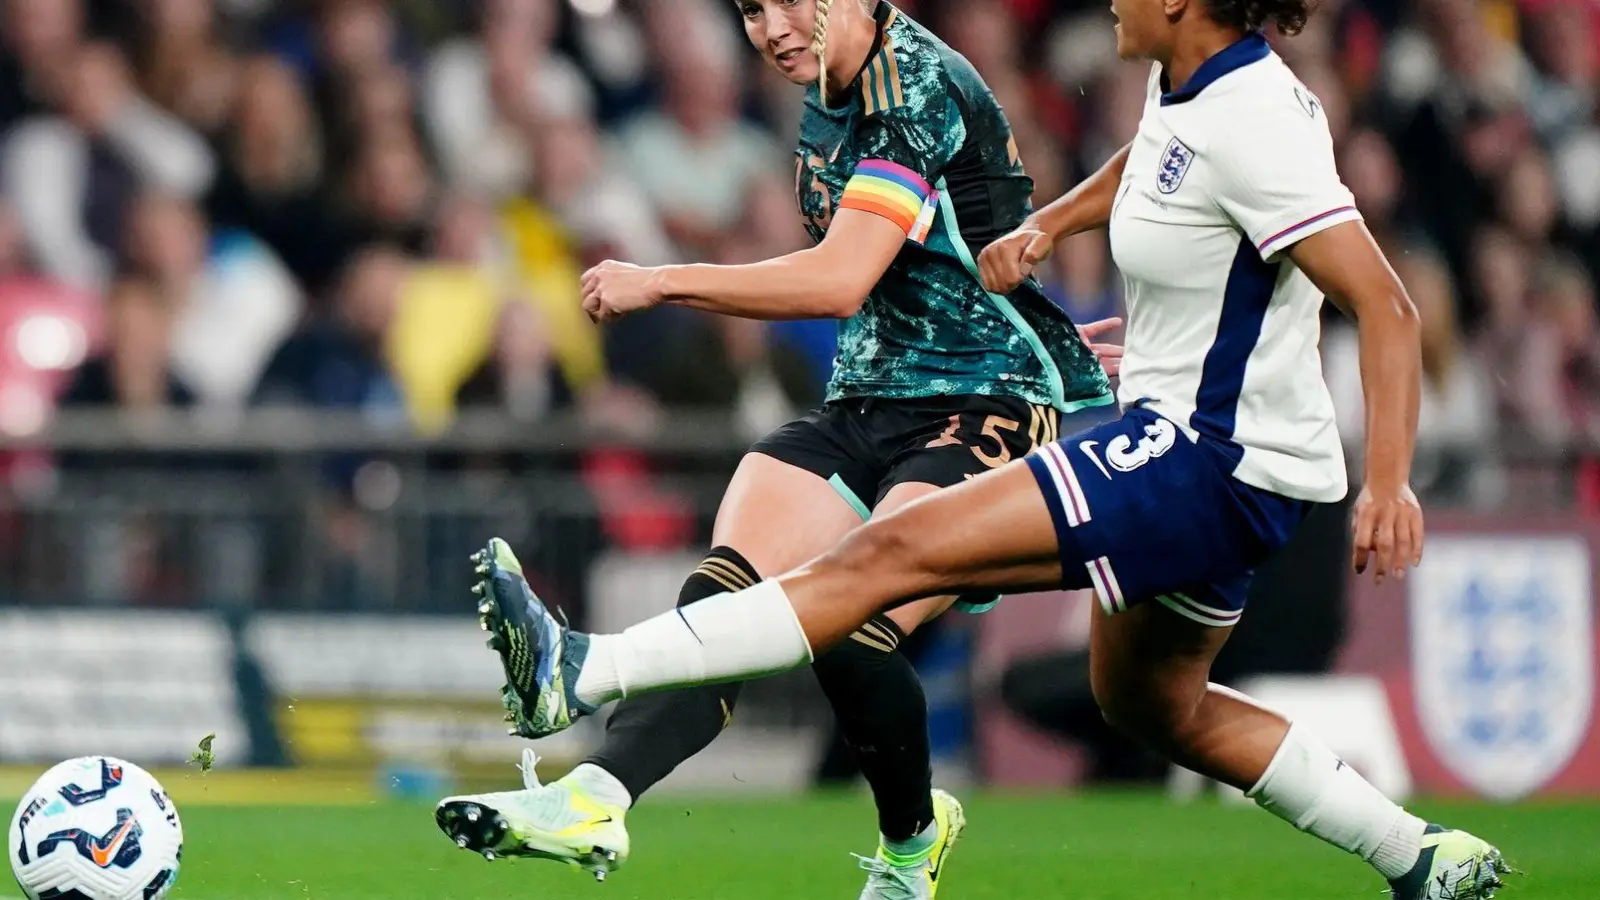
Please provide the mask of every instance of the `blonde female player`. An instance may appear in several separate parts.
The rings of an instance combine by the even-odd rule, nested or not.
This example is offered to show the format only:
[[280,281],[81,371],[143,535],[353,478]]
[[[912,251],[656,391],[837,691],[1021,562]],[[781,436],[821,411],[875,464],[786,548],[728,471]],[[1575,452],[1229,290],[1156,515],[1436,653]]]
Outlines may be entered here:
[[[981,286],[975,254],[1026,220],[1032,191],[996,100],[970,65],[922,27],[878,0],[738,0],[746,32],[769,64],[809,90],[795,159],[798,200],[816,247],[784,257],[746,266],[686,266],[651,269],[606,262],[584,278],[585,308],[600,321],[665,302],[758,319],[839,318],[838,354],[824,407],[758,441],[737,469],[716,520],[711,552],[679,593],[680,610],[718,593],[746,588],[823,552],[864,521],[1003,465],[1058,436],[1063,415],[1113,403],[1105,370],[1070,320],[1028,279],[999,294]],[[622,816],[639,795],[713,740],[733,713],[737,684],[624,701],[609,721],[604,745],[565,779],[530,791],[446,800],[437,812],[440,825],[465,848],[497,855],[535,855],[576,862],[602,874],[623,862],[630,847]],[[957,801],[931,787],[925,700],[915,672],[897,647],[903,636],[953,603],[947,597],[925,600],[857,623],[848,639],[813,665],[875,794],[881,836],[863,898],[931,898],[964,816]],[[497,637],[512,683],[529,686],[528,647]],[[543,713],[506,694],[519,732],[532,737],[547,729]],[[991,602],[994,595],[970,595],[972,606]]]
[[[1408,485],[1420,390],[1417,312],[1363,223],[1335,169],[1332,142],[1320,105],[1273,52],[1259,29],[1271,23],[1290,34],[1305,24],[1310,0],[1113,0],[1120,54],[1155,61],[1138,135],[1103,171],[986,249],[979,267],[990,290],[1010,290],[1065,233],[1109,225],[1113,253],[1126,282],[1129,327],[1120,388],[1124,417],[1046,446],[1026,459],[918,500],[849,534],[836,548],[790,573],[609,636],[569,633],[527,598],[504,542],[494,541],[481,557],[484,626],[532,651],[513,668],[512,690],[546,732],[611,699],[669,687],[770,673],[807,662],[881,610],[931,595],[1043,585],[1093,586],[1100,599],[1091,634],[1092,684],[1107,719],[1193,770],[1243,790],[1263,809],[1373,865],[1398,900],[1478,900],[1492,896],[1508,868],[1497,849],[1472,834],[1427,823],[1384,797],[1308,730],[1207,679],[1212,662],[1241,613],[1252,568],[1286,541],[1311,504],[1339,499],[1347,489],[1341,448],[1317,356],[1319,313],[1325,295],[1352,314],[1359,324],[1367,414],[1365,474],[1354,517],[1354,566],[1398,579],[1422,558],[1423,514]],[[605,305],[625,305],[635,289],[603,275],[589,290]]]

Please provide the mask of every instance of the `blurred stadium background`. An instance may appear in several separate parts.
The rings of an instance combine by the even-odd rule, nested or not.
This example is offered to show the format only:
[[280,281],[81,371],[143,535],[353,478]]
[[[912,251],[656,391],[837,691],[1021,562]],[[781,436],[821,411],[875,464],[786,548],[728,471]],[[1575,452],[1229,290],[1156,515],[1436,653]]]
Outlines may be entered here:
[[[766,325],[664,309],[597,331],[578,310],[577,274],[599,259],[743,261],[783,253],[805,241],[794,207],[790,150],[800,93],[761,67],[726,0],[2,0],[0,83],[0,796],[16,796],[49,761],[110,752],[172,774],[213,731],[219,770],[170,788],[181,803],[360,803],[511,783],[520,742],[505,737],[497,705],[498,665],[481,643],[466,593],[466,555],[492,533],[518,546],[539,589],[583,627],[614,628],[660,608],[701,556],[724,481],[748,442],[817,400],[833,352],[831,322]],[[1327,0],[1305,35],[1278,45],[1330,116],[1344,176],[1423,314],[1426,381],[1416,482],[1430,516],[1429,560],[1412,580],[1379,588],[1346,577],[1345,508],[1327,508],[1265,576],[1217,675],[1313,720],[1391,793],[1529,802],[1542,796],[1600,796],[1600,730],[1595,715],[1595,552],[1600,542],[1600,3],[1595,0]],[[941,782],[1055,791],[1116,781],[1191,797],[1207,790],[1108,734],[1090,704],[1084,655],[1086,596],[1015,598],[987,617],[949,616],[910,645],[927,684]],[[1118,62],[1102,0],[901,0],[980,68],[1006,107],[1042,202],[1094,170],[1136,127],[1146,69]],[[794,793],[854,777],[807,673],[750,691],[731,730],[662,791]],[[1043,274],[1053,297],[1082,321],[1120,312],[1119,286],[1102,234],[1068,240]],[[1353,328],[1329,316],[1322,349],[1347,445],[1358,452],[1363,424]],[[556,774],[598,740],[594,721],[539,748]]]

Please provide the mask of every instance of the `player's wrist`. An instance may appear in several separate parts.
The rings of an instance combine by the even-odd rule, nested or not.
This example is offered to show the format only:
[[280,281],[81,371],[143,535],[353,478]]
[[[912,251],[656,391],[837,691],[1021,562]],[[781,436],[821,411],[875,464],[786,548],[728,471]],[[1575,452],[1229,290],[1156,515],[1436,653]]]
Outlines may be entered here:
[[1064,237],[1067,223],[1063,221],[1061,201],[1057,202],[1037,211],[1026,218],[1020,230],[1035,230],[1043,233],[1054,243]]
[[667,265],[654,268],[647,282],[648,296],[654,306],[663,303],[680,303],[694,295],[692,289],[692,275],[686,271],[692,267],[684,265]]
[[1369,469],[1365,474],[1364,485],[1367,493],[1375,499],[1395,499],[1403,495],[1409,484],[1409,479],[1404,473],[1399,474],[1389,471],[1374,471]]

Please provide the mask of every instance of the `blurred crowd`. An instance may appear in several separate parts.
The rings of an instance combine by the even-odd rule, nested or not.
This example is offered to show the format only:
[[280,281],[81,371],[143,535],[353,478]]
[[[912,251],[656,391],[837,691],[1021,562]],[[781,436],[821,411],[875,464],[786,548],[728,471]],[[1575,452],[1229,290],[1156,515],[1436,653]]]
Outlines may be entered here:
[[[5,0],[0,45],[0,322],[10,342],[0,359],[0,432],[36,431],[58,405],[141,407],[294,403],[359,412],[395,426],[437,430],[462,406],[492,406],[525,423],[565,410],[601,422],[648,428],[675,407],[730,410],[748,438],[817,399],[832,357],[833,322],[766,325],[664,309],[599,331],[580,313],[577,274],[598,259],[747,261],[796,249],[805,241],[793,200],[791,147],[801,96],[744,45],[733,0]],[[1329,115],[1345,180],[1423,313],[1426,379],[1420,481],[1467,503],[1506,490],[1483,451],[1505,433],[1532,444],[1580,445],[1600,434],[1600,117],[1600,0],[1326,0],[1303,36],[1275,42]],[[1117,61],[1106,4],[1084,0],[907,0],[901,3],[977,65],[1007,110],[1040,203],[1053,198],[1108,157],[1136,129],[1147,68]],[[1101,233],[1070,239],[1042,273],[1052,296],[1082,321],[1119,312],[1119,286]],[[1347,442],[1359,453],[1362,412],[1354,329],[1330,317],[1324,351]]]

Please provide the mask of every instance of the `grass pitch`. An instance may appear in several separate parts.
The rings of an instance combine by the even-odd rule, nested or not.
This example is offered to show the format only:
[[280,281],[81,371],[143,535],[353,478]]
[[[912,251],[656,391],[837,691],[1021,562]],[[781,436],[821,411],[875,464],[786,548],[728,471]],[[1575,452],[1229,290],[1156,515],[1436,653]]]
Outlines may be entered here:
[[[175,900],[790,900],[854,900],[864,877],[848,854],[873,852],[876,829],[869,800],[854,793],[779,800],[700,801],[684,798],[650,798],[628,818],[633,837],[633,861],[601,885],[580,871],[545,862],[518,860],[487,861],[457,849],[434,827],[430,807],[385,802],[353,806],[240,807],[195,805],[184,810],[187,844]],[[970,793],[964,798],[970,823],[941,887],[941,900],[1226,898],[1230,900],[1341,900],[1382,897],[1383,884],[1367,867],[1251,807],[1171,804],[1158,796],[1105,794],[1015,797]],[[1508,900],[1598,900],[1600,888],[1600,804],[1561,803],[1508,806],[1422,805],[1418,813],[1495,840],[1521,874],[1500,894]]]

